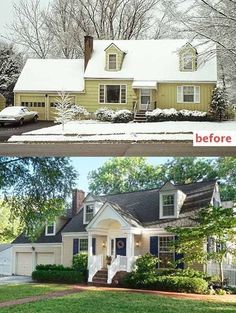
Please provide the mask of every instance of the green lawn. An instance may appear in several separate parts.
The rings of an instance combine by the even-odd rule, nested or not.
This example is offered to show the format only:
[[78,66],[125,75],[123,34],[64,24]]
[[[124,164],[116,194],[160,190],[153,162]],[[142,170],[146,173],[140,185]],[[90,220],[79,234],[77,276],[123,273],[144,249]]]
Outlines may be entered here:
[[12,300],[20,299],[32,296],[41,295],[56,291],[60,291],[68,289],[69,287],[65,285],[47,284],[25,284],[21,285],[4,285],[0,286],[0,303]]
[[34,303],[26,304],[13,307],[0,309],[0,313],[56,313],[81,313],[150,313],[218,313],[222,312],[229,313],[236,313],[236,304],[217,303],[186,300],[177,300],[159,296],[130,293],[95,291],[87,291],[60,298],[47,300]]

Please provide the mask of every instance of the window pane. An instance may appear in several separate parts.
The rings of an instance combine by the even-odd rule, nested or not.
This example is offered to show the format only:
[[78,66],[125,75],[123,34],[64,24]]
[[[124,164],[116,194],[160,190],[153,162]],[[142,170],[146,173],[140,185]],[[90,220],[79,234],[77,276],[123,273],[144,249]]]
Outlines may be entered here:
[[88,239],[80,239],[79,251],[82,252],[87,252],[88,250]]
[[53,223],[47,226],[47,233],[49,234],[53,234],[54,232],[54,223]]
[[174,195],[163,195],[162,198],[162,204],[163,216],[174,216],[175,214],[175,206]]
[[163,204],[165,205],[169,205],[174,204],[174,195],[163,195]]
[[100,103],[104,103],[105,101],[105,86],[104,85],[100,85]]
[[93,205],[86,205],[85,211],[86,210],[85,214],[85,218],[86,222],[90,222],[91,221],[93,217],[94,207]]
[[174,239],[174,237],[172,236],[165,236],[163,237],[159,237],[159,254],[160,264],[160,268],[166,268],[171,267],[174,260],[174,252],[170,251],[172,250],[172,246]]
[[192,70],[193,68],[193,57],[190,53],[189,55],[185,55],[183,58],[183,61],[184,69],[188,70]]
[[126,103],[126,85],[122,85],[121,88],[121,103]]
[[109,57],[109,69],[114,70],[116,70],[116,57],[118,57],[114,54],[110,54]]
[[194,87],[192,86],[184,86],[183,89],[183,96],[184,102],[192,102],[190,103],[194,102]]
[[120,103],[120,85],[107,85],[106,88],[106,103]]

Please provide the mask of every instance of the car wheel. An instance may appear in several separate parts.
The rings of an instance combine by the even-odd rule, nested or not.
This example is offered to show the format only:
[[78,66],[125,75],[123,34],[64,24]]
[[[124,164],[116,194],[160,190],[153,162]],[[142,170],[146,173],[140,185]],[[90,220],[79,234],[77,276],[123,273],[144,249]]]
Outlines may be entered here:
[[5,124],[2,122],[0,124],[1,127],[4,127]]
[[19,126],[22,126],[24,123],[24,119],[20,119],[19,122]]
[[34,122],[36,123],[38,120],[38,116],[36,116],[38,115],[34,116],[33,121]]

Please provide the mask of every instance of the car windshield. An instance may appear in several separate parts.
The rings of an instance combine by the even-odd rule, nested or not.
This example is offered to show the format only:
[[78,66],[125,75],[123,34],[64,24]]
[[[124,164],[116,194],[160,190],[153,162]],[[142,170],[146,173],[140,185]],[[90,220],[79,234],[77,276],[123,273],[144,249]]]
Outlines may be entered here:
[[15,114],[19,113],[22,109],[21,107],[8,107],[4,109],[1,111],[1,114]]

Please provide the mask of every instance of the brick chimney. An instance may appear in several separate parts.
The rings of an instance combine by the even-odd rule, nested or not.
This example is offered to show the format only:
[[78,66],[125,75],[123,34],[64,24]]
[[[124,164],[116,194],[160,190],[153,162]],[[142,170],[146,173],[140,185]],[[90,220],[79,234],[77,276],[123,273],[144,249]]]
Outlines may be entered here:
[[84,38],[84,66],[85,70],[86,70],[88,63],[92,55],[93,49],[93,37],[91,36],[86,35]]
[[78,214],[79,211],[83,204],[83,200],[85,199],[85,192],[82,190],[74,189],[76,190],[73,190],[72,207],[72,217],[73,217]]

